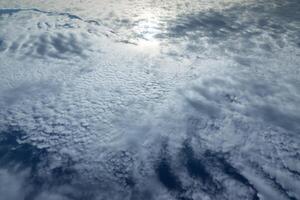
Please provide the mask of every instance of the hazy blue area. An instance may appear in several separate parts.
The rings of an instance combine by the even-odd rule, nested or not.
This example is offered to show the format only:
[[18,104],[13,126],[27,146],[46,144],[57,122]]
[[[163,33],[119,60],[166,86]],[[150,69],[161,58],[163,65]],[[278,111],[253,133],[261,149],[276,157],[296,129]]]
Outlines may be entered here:
[[77,0],[54,1],[22,0],[0,0],[0,199],[11,200],[170,200],[238,200],[242,199],[261,200],[300,200],[300,2],[296,0],[228,0],[224,1],[192,0],[100,0],[81,1]]

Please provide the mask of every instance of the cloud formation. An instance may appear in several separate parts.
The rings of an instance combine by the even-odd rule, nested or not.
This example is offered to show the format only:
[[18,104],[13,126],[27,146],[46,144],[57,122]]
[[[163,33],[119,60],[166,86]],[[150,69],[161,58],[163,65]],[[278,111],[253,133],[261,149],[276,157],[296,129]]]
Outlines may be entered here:
[[[201,1],[169,1],[157,2],[159,8],[156,13],[156,2],[143,1],[121,2],[104,11],[100,14],[94,1],[90,1],[94,6],[82,6],[80,11],[72,2],[68,11],[54,4],[55,12],[44,9],[1,9],[0,26],[0,142],[0,185],[7,185],[6,191],[0,190],[0,195],[13,199],[21,198],[58,200],[65,199],[214,199],[296,199],[300,197],[298,189],[300,184],[299,167],[299,103],[300,99],[299,80],[299,31],[297,12],[300,4],[293,0],[284,2],[240,1],[221,3]],[[154,54],[139,42],[153,28],[155,37],[149,37],[147,44],[155,41]],[[32,1],[27,4],[42,7],[38,2]],[[0,0],[0,5],[9,4]]]

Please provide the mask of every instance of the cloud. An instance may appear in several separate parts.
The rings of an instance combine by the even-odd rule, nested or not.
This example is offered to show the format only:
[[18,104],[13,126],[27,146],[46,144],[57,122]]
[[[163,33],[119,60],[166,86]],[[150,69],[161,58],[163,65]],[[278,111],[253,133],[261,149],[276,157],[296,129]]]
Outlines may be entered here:
[[58,94],[60,92],[61,88],[62,87],[58,84],[50,80],[48,81],[43,81],[35,83],[33,82],[26,82],[21,84],[17,87],[12,88],[2,92],[1,96],[0,94],[0,99],[2,99],[5,105],[6,106],[15,104],[16,102],[25,100],[41,98],[47,98],[47,96],[50,96],[54,94]]
[[[166,15],[167,29],[157,40],[167,45],[162,47],[174,51],[173,55],[163,52],[157,56],[151,56],[131,45],[116,43],[114,38],[103,36],[103,32],[108,33],[99,20],[87,22],[81,15],[70,15],[29,10],[3,10],[0,33],[0,84],[0,120],[1,140],[0,155],[1,175],[0,184],[9,185],[6,198],[27,197],[31,199],[47,199],[51,200],[76,199],[248,199],[260,198],[285,199],[298,198],[299,172],[299,107],[300,92],[299,88],[298,47],[294,41],[298,36],[296,17],[280,12],[279,8],[294,11],[295,1],[291,3],[280,4],[257,2],[245,5],[237,4],[222,10],[184,10],[174,18]],[[134,19],[120,19],[113,25],[123,27],[127,35],[133,35],[130,29]],[[25,133],[18,138],[18,131]],[[183,8],[194,7],[192,3]],[[12,137],[4,138],[8,132]],[[136,7],[143,8],[143,3]],[[267,10],[270,5],[276,6]]]
[[208,55],[219,53],[231,56],[236,55],[237,62],[244,65],[249,65],[249,57],[259,56],[263,54],[270,56],[276,51],[280,51],[283,47],[288,46],[298,48],[298,43],[300,30],[298,25],[297,18],[283,14],[283,10],[290,10],[284,13],[291,13],[300,5],[292,0],[283,4],[272,2],[260,2],[256,1],[251,3],[236,3],[223,9],[213,9],[196,12],[189,12],[178,14],[175,19],[171,19],[167,20],[166,31],[157,34],[156,37],[160,40],[166,40],[175,45],[179,43],[185,44],[185,50],[190,54],[201,54],[205,53]]
[[[92,46],[91,37],[108,35],[109,31],[103,25],[99,31],[100,24],[94,22],[98,21],[80,19],[80,17],[67,13],[59,13],[47,11],[43,11],[38,9],[0,9],[0,14],[5,20],[1,21],[1,26],[5,26],[7,28],[0,31],[0,52],[7,53],[20,59],[47,59],[51,58],[64,60],[69,59],[87,59],[88,52],[92,51]],[[28,21],[20,23],[22,18],[32,18]]]
[[0,188],[0,192],[1,198],[5,199],[14,200],[24,199],[25,197],[26,190],[24,178],[26,177],[26,173],[21,173],[18,175],[9,173],[8,170],[0,169],[0,183],[1,187]]

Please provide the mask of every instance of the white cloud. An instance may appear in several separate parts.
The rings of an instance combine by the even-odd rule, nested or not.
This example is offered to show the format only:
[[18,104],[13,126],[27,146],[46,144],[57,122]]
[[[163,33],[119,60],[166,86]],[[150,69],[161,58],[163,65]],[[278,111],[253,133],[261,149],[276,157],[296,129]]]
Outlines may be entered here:
[[[251,198],[257,192],[266,199],[272,193],[282,199],[300,196],[291,183],[300,184],[298,159],[299,145],[299,101],[300,97],[299,82],[299,49],[295,43],[299,29],[294,19],[277,12],[283,5],[268,3],[236,1],[227,4],[183,1],[164,1],[166,5],[160,4],[158,9],[167,18],[152,19],[155,8],[148,1],[114,4],[114,8],[100,9],[103,14],[98,11],[102,4],[77,3],[69,2],[70,12],[65,12],[65,5],[58,3],[49,8],[53,1],[45,2],[28,1],[27,6],[38,7],[42,10],[23,10],[12,15],[4,14],[0,20],[0,40],[6,45],[0,46],[0,130],[7,130],[11,126],[17,127],[27,134],[23,141],[48,150],[51,157],[49,166],[41,170],[47,177],[54,167],[70,164],[79,175],[73,184],[89,186],[80,188],[57,187],[43,188],[36,199],[60,200],[86,190],[99,198],[117,198],[123,197],[137,199],[146,196],[157,199],[169,199],[181,196],[193,197],[204,196],[208,199],[227,197],[231,199]],[[147,16],[153,21],[157,20],[163,33],[157,38],[156,55],[138,45],[140,39],[131,29],[139,20],[144,21]],[[0,193],[13,200],[26,195],[25,176],[1,170],[0,185],[10,185],[4,190],[0,189]],[[197,189],[206,186],[200,179],[190,177],[182,148],[187,142],[193,150],[194,156],[188,162],[202,162],[211,178],[206,183],[214,188],[205,192]],[[168,191],[159,179],[155,167],[164,159],[168,160],[170,176],[177,176],[181,184],[180,191]],[[142,14],[146,4],[149,8],[140,20],[127,9]],[[133,40],[137,45],[120,43],[123,38]],[[0,5],[13,6],[13,2],[1,1]],[[273,10],[262,12],[256,10],[268,8],[272,4]],[[74,14],[80,18],[73,18],[65,13]]]

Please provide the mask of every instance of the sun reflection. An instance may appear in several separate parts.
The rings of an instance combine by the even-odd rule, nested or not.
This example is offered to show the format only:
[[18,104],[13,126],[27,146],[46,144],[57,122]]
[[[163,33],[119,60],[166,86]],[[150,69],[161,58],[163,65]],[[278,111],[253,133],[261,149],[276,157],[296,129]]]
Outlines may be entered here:
[[157,34],[161,33],[162,28],[161,30],[160,21],[158,15],[153,12],[149,11],[145,11],[144,13],[139,16],[133,29],[134,32],[136,36],[136,41],[138,46],[143,49],[153,51],[157,51],[160,45],[160,41],[155,37]]

